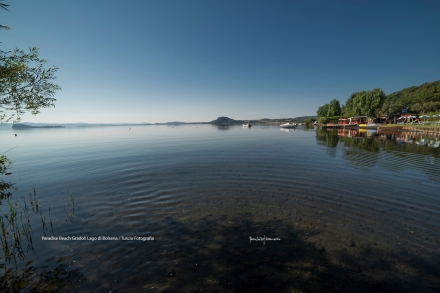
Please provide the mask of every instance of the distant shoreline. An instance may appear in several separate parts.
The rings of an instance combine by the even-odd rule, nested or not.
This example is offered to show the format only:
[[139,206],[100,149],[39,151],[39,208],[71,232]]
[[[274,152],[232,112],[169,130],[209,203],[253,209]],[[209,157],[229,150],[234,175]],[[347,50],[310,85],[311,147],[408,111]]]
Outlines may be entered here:
[[186,122],[176,121],[160,123],[145,123],[147,122],[139,123],[81,123],[83,122],[75,123],[35,123],[31,122],[11,123],[6,123],[0,124],[0,126],[12,125],[12,128],[17,129],[40,128],[54,128],[77,127],[106,126],[140,126],[163,125],[194,125],[199,124],[222,125],[226,126],[229,125],[241,125],[246,123],[250,123],[254,125],[276,125],[288,122],[299,123],[304,123],[306,119],[315,118],[315,116],[301,116],[303,117],[289,118],[284,118],[272,119],[268,118],[258,119],[238,120],[232,119],[228,117],[219,117],[215,120],[210,121],[206,122]]
[[26,129],[43,128],[66,128],[65,126],[53,125],[35,126],[33,126],[25,124],[18,123],[16,124],[12,124],[12,128],[15,129]]

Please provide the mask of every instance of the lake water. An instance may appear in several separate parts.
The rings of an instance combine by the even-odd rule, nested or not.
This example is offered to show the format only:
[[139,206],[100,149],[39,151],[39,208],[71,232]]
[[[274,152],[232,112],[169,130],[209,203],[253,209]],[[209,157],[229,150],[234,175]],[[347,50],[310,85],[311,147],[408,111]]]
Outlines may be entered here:
[[[18,188],[11,197],[11,204],[18,203],[17,212],[24,208],[23,196],[29,209],[32,241],[35,252],[26,253],[27,260],[7,263],[8,270],[2,270],[2,286],[44,292],[315,292],[437,292],[440,284],[440,150],[416,144],[423,139],[432,140],[439,139],[415,133],[332,132],[319,129],[282,130],[275,126],[255,126],[247,129],[240,126],[220,127],[209,125],[179,125],[175,126],[111,126],[50,129],[13,130],[8,126],[0,126],[0,153],[12,149],[5,154],[13,163],[12,174],[1,179],[15,183]],[[43,235],[59,237],[70,237],[70,240],[43,240]],[[39,212],[31,211],[34,189]],[[8,213],[9,205],[3,200],[2,213]],[[261,242],[257,237],[271,238]],[[117,237],[113,241],[102,237]]]

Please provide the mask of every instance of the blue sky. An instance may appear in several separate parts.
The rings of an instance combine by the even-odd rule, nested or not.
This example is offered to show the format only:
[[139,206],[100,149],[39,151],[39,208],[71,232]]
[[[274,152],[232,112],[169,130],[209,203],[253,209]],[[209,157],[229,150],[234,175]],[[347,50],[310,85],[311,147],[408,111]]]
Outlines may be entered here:
[[0,10],[0,23],[12,28],[8,31],[0,31],[1,49],[39,47],[41,57],[60,68],[55,82],[63,88],[57,95],[56,108],[43,109],[37,117],[30,114],[23,115],[23,121],[36,122],[60,122],[115,123],[184,121],[188,122],[211,121],[222,115],[237,119],[281,118],[316,114],[317,108],[335,98],[344,103],[352,92],[380,87],[387,94],[411,86],[440,79],[440,1],[432,0],[408,1],[373,1],[369,0],[335,1],[112,1],[23,1],[3,0],[10,5],[10,12]]

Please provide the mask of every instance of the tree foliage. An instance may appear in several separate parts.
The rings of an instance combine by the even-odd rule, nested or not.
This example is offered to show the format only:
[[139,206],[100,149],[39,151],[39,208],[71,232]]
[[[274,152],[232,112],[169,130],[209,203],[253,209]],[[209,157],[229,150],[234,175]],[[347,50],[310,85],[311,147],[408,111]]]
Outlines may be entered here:
[[0,1],[0,8],[5,10],[9,10],[8,9],[7,7],[10,5],[3,3],[3,1]]
[[319,107],[317,111],[317,118],[322,117],[327,117],[328,115],[329,104],[325,104],[325,105]]
[[328,117],[337,116],[341,115],[341,108],[340,103],[338,100],[334,99],[329,103],[325,104],[319,107],[317,111],[317,118],[322,117]]
[[403,106],[411,112],[421,113],[422,112],[429,112],[433,111],[440,110],[440,80],[433,82],[429,83],[425,83],[419,86],[413,86],[393,93],[388,95],[383,108],[383,112],[389,111],[394,112],[400,112],[401,107]]
[[342,105],[341,108],[341,114],[339,115],[343,116],[347,116],[345,114],[345,110],[346,106],[344,105]]
[[0,124],[12,120],[15,122],[20,120],[20,115],[29,112],[35,115],[39,113],[41,108],[53,107],[56,100],[54,96],[56,92],[62,88],[51,82],[56,78],[55,74],[58,68],[54,66],[50,67],[45,67],[47,61],[39,58],[38,49],[34,47],[29,49],[28,53],[18,48],[8,52],[0,51]]
[[[10,5],[3,3],[1,0],[0,3],[0,9],[7,10],[8,12],[8,8],[6,8]],[[5,25],[1,24],[0,25],[0,29],[9,29],[9,27]]]
[[326,117],[342,115],[346,117],[353,116],[364,116],[377,117],[383,115],[388,115],[392,113],[398,113],[402,111],[402,107],[406,107],[410,113],[423,113],[440,111],[440,80],[430,83],[425,83],[419,86],[413,86],[391,94],[386,96],[383,91],[378,88],[370,91],[363,91],[352,93],[344,105],[339,107],[340,113],[337,112],[338,107],[337,105],[338,101],[334,99],[329,103],[318,108],[317,113],[317,117]]
[[413,112],[420,113],[433,112],[439,110],[440,110],[440,101],[431,101],[429,102],[421,103],[417,103],[410,106],[410,107]]
[[323,117],[319,117],[318,120],[317,120],[319,124],[324,124],[328,123],[328,121],[326,117],[322,116]]
[[314,123],[315,119],[308,118],[310,119],[306,119],[304,120],[304,124],[307,128],[308,127],[310,126]]
[[329,104],[328,108],[327,117],[337,116],[341,115],[341,108],[339,100],[333,99]]
[[381,112],[386,96],[384,92],[378,88],[368,91],[363,91],[352,93],[346,103],[344,109],[344,115],[349,116],[367,116],[372,117],[379,116]]

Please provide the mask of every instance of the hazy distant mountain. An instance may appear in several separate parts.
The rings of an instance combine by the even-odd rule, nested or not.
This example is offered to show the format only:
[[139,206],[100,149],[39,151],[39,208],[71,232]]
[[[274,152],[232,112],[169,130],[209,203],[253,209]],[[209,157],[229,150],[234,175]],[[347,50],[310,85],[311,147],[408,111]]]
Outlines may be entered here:
[[228,117],[221,116],[223,117],[218,117],[217,119],[210,122],[211,124],[218,125],[225,125],[238,124],[241,122],[236,120],[235,120]]
[[17,124],[34,125],[64,125],[66,124],[60,123],[41,123],[25,122],[21,122],[19,123],[14,123]]
[[35,126],[19,123],[15,123],[17,124],[12,124],[12,128],[15,129],[26,129],[43,128],[65,128],[65,126],[57,125],[43,125]]
[[221,116],[223,117],[218,117],[217,119],[210,122],[211,124],[218,125],[230,125],[246,123],[250,122],[252,124],[263,124],[273,122],[291,121],[299,123],[303,123],[305,119],[315,118],[315,116],[305,116],[293,118],[281,118],[273,119],[267,118],[252,120],[237,120],[227,117]]

